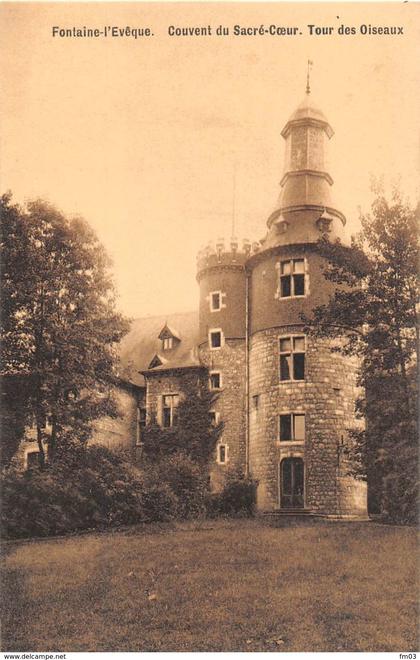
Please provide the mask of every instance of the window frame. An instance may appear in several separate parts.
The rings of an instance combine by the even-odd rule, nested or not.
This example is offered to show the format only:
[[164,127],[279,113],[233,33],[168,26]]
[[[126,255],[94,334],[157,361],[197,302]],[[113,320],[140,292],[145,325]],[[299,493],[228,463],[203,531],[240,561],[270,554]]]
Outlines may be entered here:
[[[297,382],[295,383],[305,382],[306,378],[306,358],[307,346],[306,335],[302,334],[291,334],[289,335],[282,335],[278,337],[278,342],[279,358],[278,362],[279,368],[279,382],[284,383]],[[294,378],[295,366],[293,356],[296,355],[303,355],[304,357],[303,367],[304,377],[302,378]],[[292,359],[291,364],[291,369],[289,365],[289,373],[290,377],[287,379],[282,379],[281,358],[286,355],[290,355]],[[304,351],[294,351],[294,339],[304,339]],[[291,343],[291,347],[289,351],[281,351],[281,340],[289,339]]]
[[171,350],[174,346],[174,338],[171,336],[169,336],[162,339],[162,348],[164,351]]
[[[211,313],[220,311],[226,307],[224,300],[226,297],[226,293],[220,290],[213,290],[209,292],[207,299],[209,302],[209,308]],[[216,295],[216,293],[219,297],[219,305],[220,306],[216,307],[213,305],[213,295]]]
[[[294,445],[303,445],[306,440],[306,413],[303,411],[289,410],[278,412],[278,441],[281,446]],[[288,439],[282,439],[281,434],[281,417],[285,417],[290,416],[290,421],[291,433],[292,437]],[[304,433],[303,439],[300,438],[298,439],[295,438],[295,417],[303,417]]]
[[[216,460],[217,464],[224,466],[225,465],[229,462],[229,448],[226,442],[219,442],[216,446]],[[224,460],[222,461],[220,457],[220,450],[223,446],[224,450]]]
[[[208,332],[208,337],[209,349],[213,351],[216,350],[220,350],[224,345],[224,336],[222,328],[210,328]],[[220,345],[218,346],[213,346],[212,343],[212,335],[214,335],[217,333],[221,334],[220,335]]]
[[209,413],[212,417],[214,414],[214,418],[212,418],[211,425],[213,426],[217,426],[220,422],[220,411],[210,410]]
[[[298,298],[304,298],[308,296],[309,292],[309,274],[307,258],[304,256],[300,257],[293,257],[281,260],[276,263],[276,268],[278,272],[278,287],[274,297],[280,300],[286,300]],[[294,276],[302,274],[303,278],[304,294],[295,294],[295,281]],[[282,296],[282,279],[286,278],[290,278],[290,294]],[[294,262],[303,261],[303,272],[298,273],[294,271]],[[284,264],[290,264],[290,274],[282,275],[282,269]]]
[[[219,370],[213,370],[209,371],[209,390],[212,391],[218,391],[222,389],[222,372]],[[211,376],[218,374],[219,376],[219,387],[213,387],[212,385]]]
[[[162,405],[161,424],[162,428],[168,429],[173,428],[177,425],[177,415],[173,413],[175,413],[178,407],[179,403],[179,393],[168,393],[162,394]],[[165,406],[165,397],[171,397],[172,405],[168,406]],[[165,410],[169,410],[169,424],[165,424]],[[175,397],[177,398],[177,402],[174,406],[173,402]]]
[[144,429],[146,427],[147,423],[147,408],[144,406],[139,406],[138,409],[139,413],[138,414],[138,424],[140,429]]

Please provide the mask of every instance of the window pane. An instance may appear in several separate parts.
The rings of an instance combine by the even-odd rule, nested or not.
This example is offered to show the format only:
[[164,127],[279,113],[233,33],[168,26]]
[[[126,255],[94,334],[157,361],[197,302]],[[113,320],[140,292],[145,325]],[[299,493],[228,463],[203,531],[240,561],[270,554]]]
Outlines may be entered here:
[[304,260],[302,259],[303,260],[298,259],[300,260],[294,260],[294,273],[304,273],[305,271],[304,264]]
[[294,469],[294,490],[296,495],[303,495],[304,491],[304,468],[303,461],[295,458]]
[[291,273],[291,262],[289,261],[283,261],[285,262],[281,262],[281,274],[283,275],[287,275]]
[[220,294],[218,293],[213,293],[212,296],[212,309],[215,310],[219,309],[220,307]]
[[139,412],[139,424],[142,428],[143,427],[146,425],[146,409],[142,408],[141,408]]
[[305,338],[303,337],[294,337],[293,340],[293,348],[294,352],[304,352],[305,350]]
[[303,275],[294,275],[293,279],[294,281],[294,295],[304,295],[305,293],[305,276]]
[[212,390],[213,389],[219,389],[220,387],[220,375],[219,373],[215,373],[210,375],[210,381]]
[[166,427],[166,428],[171,426],[171,409],[169,408],[164,408],[163,411],[163,426]]
[[289,297],[291,294],[291,277],[289,276],[282,276],[281,279],[281,297]]
[[291,349],[291,339],[289,338],[284,338],[280,339],[280,351],[283,352],[289,352]]
[[219,459],[220,463],[225,463],[226,459],[226,446],[224,445],[219,445]]
[[293,439],[296,440],[304,440],[305,438],[305,416],[303,415],[294,415],[294,430]]
[[305,354],[294,354],[293,359],[294,357],[293,364],[293,376],[294,380],[304,380],[305,374]]
[[281,355],[280,358],[280,380],[284,381],[285,380],[290,380],[291,376],[290,365],[291,361],[291,357],[290,354],[288,355]]
[[282,485],[282,493],[286,495],[292,493],[292,484],[291,465],[292,467],[291,459],[284,459],[281,465],[282,471],[281,469]]
[[280,441],[287,441],[292,439],[291,426],[291,414],[285,415],[280,415]]
[[219,332],[212,332],[211,335],[211,345],[213,348],[220,347],[221,345],[221,333]]

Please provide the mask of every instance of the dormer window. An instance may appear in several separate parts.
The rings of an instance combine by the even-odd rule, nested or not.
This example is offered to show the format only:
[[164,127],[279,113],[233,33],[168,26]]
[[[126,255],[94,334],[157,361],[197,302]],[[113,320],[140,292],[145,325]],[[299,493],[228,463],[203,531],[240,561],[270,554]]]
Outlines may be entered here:
[[167,337],[163,339],[163,350],[169,350],[173,348],[173,337]]
[[158,354],[155,354],[150,363],[148,368],[151,369],[164,365],[167,361],[167,360]]
[[172,349],[176,347],[179,342],[181,341],[178,333],[166,323],[159,334],[158,338],[162,341],[162,350],[167,351]]
[[332,231],[331,230],[331,224],[332,220],[327,218],[319,218],[317,222],[317,223],[319,230],[323,233]]
[[320,216],[316,222],[318,228],[321,233],[327,233],[331,231],[331,226],[333,219],[327,215],[326,214],[325,210],[321,216]]

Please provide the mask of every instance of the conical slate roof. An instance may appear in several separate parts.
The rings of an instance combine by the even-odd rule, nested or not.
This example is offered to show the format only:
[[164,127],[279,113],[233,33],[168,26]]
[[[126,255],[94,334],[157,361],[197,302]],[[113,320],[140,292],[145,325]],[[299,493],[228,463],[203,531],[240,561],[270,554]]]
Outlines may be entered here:
[[331,138],[334,132],[329,123],[327,118],[323,112],[314,101],[311,95],[307,93],[304,98],[289,118],[281,134],[284,137],[286,137],[290,129],[294,124],[306,121],[318,122],[322,124],[329,138]]

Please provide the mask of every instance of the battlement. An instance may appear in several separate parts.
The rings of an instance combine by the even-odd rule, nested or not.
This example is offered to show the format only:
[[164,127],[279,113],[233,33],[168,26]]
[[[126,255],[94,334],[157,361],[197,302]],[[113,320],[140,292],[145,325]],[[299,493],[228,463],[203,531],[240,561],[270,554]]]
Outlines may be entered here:
[[225,238],[220,238],[215,242],[211,241],[203,248],[199,252],[197,256],[197,270],[198,274],[203,270],[210,268],[224,266],[243,266],[249,257],[259,251],[261,245],[256,242],[251,243],[248,239],[242,239],[241,244],[237,238],[233,237],[225,241]]

